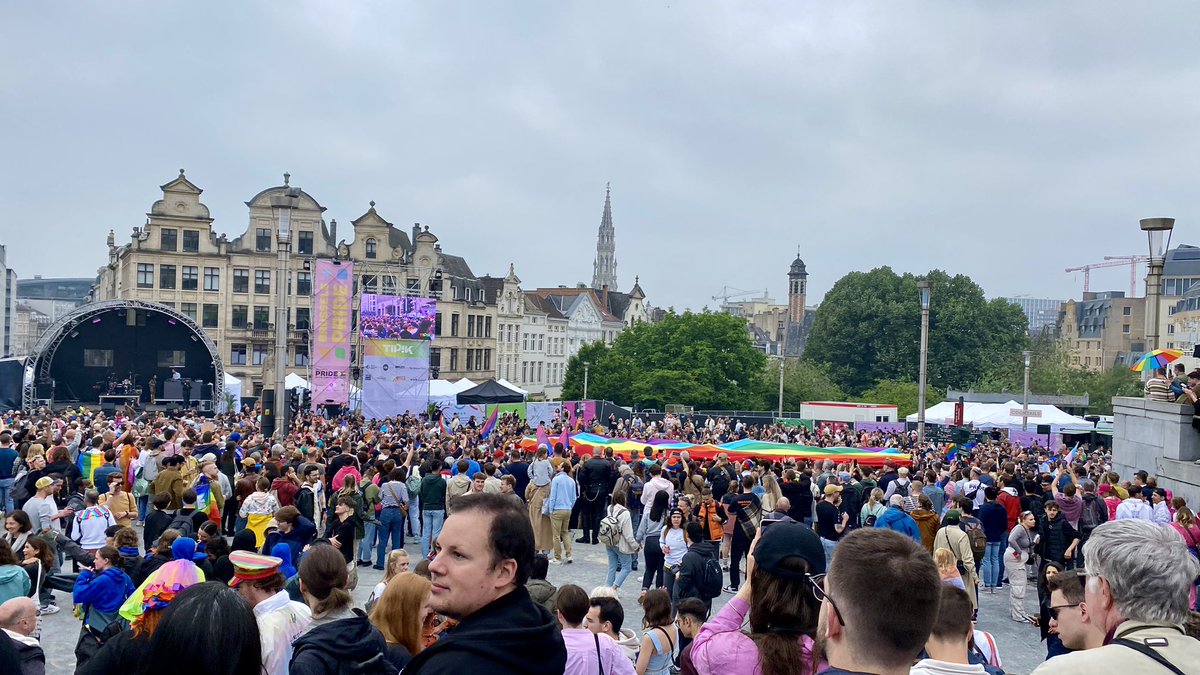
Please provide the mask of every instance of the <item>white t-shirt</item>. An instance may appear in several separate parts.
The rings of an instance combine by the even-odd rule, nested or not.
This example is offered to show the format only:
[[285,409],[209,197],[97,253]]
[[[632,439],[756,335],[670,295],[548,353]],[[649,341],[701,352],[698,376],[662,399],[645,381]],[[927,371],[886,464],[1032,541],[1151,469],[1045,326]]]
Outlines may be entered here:
[[37,533],[48,528],[57,532],[62,532],[60,520],[54,516],[59,510],[52,496],[40,497],[35,496],[29,499],[22,508],[30,517],[33,527],[33,532]]

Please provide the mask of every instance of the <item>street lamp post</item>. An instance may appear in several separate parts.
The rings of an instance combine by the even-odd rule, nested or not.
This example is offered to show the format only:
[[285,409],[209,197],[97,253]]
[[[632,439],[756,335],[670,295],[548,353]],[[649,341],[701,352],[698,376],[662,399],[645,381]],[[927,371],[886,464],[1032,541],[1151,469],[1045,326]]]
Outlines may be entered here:
[[1170,239],[1175,220],[1171,218],[1148,218],[1140,220],[1140,227],[1147,235],[1149,254],[1146,296],[1146,318],[1147,322],[1146,335],[1147,351],[1152,351],[1158,348],[1159,328],[1159,304],[1161,280],[1165,263],[1165,256],[1170,244]]
[[785,359],[785,356],[781,353],[779,361],[779,373],[778,396],[778,419],[783,420],[784,394]]
[[1027,431],[1029,414],[1030,377],[1031,355],[1031,351],[1027,350],[1023,352],[1024,362],[1024,378],[1023,401],[1022,431]]
[[926,280],[918,280],[917,285],[921,309],[921,326],[919,368],[918,415],[918,447],[923,449],[925,441],[925,420],[927,375],[928,339],[931,293],[931,283]]
[[589,371],[590,363],[586,361],[583,362],[584,370],[583,397],[583,401],[588,399],[588,389]]
[[275,369],[274,377],[276,433],[280,440],[285,438],[290,428],[290,409],[285,387],[287,355],[288,315],[288,283],[291,243],[291,229],[290,224],[291,212],[296,206],[300,192],[299,188],[288,187],[290,176],[285,174],[285,193],[272,199],[272,208],[276,216],[277,223],[276,234],[277,256],[274,365]]

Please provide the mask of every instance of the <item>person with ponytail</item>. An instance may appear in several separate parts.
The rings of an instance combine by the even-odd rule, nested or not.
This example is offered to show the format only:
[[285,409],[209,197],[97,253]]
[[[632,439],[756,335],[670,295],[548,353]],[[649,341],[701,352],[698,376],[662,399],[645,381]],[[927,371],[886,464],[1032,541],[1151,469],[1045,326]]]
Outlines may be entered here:
[[[800,524],[780,522],[760,530],[751,546],[747,564],[747,577],[735,596],[715,616],[702,626],[691,646],[691,660],[699,675],[812,675],[825,666],[814,655],[814,641],[821,605],[813,586],[819,587],[825,572],[825,556],[821,542],[814,531]],[[749,615],[749,635],[740,631]]]
[[351,607],[352,596],[348,590],[348,569],[343,555],[330,544],[315,544],[304,556],[299,567],[299,581],[301,593],[312,612],[312,621],[308,629],[295,640],[289,668],[290,675],[324,675],[342,672],[341,666],[345,665],[358,672],[396,671],[385,658],[387,646],[384,638],[362,611]]

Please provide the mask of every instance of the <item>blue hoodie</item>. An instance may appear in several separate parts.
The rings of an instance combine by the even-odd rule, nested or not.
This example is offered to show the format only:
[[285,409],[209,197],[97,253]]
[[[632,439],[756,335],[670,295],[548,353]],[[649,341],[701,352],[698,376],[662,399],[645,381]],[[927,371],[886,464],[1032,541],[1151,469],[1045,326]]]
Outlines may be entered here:
[[876,520],[875,528],[886,528],[912,537],[918,544],[922,544],[920,531],[914,519],[897,506],[889,506],[881,516]]
[[80,571],[73,589],[73,603],[87,605],[92,610],[104,613],[114,613],[135,590],[132,581],[126,573],[116,568],[108,568],[97,574],[90,570],[86,569]]

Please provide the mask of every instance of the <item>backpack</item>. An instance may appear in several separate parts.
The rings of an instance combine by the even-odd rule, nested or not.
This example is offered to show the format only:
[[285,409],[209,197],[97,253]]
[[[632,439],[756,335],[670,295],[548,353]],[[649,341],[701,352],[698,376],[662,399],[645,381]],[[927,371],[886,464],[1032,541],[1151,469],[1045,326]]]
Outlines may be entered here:
[[864,520],[863,525],[864,528],[874,528],[877,521],[877,516],[873,513],[869,513]]
[[34,496],[34,492],[29,488],[31,487],[30,474],[27,473],[16,481],[11,489],[11,498],[16,508],[20,508],[24,503]]
[[722,591],[723,583],[723,572],[720,564],[716,557],[707,557],[704,559],[701,577],[698,581],[697,587],[703,600],[708,601],[720,595]]
[[622,535],[620,524],[613,510],[610,509],[609,513],[599,522],[598,540],[606,546],[617,547],[621,543]]
[[[971,481],[967,483],[964,496],[973,501],[975,500],[982,485],[981,481]],[[973,489],[971,486],[972,482],[974,485]]]
[[192,514],[184,514],[180,513],[173,518],[166,529],[174,529],[180,532],[180,537],[194,538],[195,534],[193,525]]
[[976,561],[982,561],[985,555],[987,544],[987,537],[981,525],[975,524],[963,524],[962,528],[966,534],[974,556]]
[[1099,525],[1107,521],[1107,507],[1101,499],[1097,498],[1090,500],[1085,499],[1083,509],[1079,520],[1080,525],[1081,535],[1088,536]]

